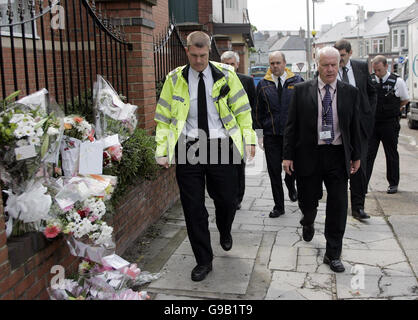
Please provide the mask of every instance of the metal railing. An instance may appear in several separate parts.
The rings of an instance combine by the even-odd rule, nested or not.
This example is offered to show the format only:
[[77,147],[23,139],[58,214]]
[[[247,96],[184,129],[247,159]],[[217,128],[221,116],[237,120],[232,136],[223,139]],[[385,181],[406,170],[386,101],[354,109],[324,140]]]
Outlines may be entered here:
[[[18,0],[13,3],[9,0],[5,11],[0,9],[0,20],[7,16],[7,23],[0,24],[0,70],[1,92],[3,99],[14,91],[21,90],[21,97],[45,87],[59,104],[63,105],[67,113],[77,104],[82,105],[86,112],[91,105],[91,93],[97,74],[104,76],[114,87],[118,92],[129,98],[127,70],[127,50],[131,48],[120,26],[116,26],[97,9],[95,1],[83,0]],[[16,7],[19,16],[15,17]],[[17,34],[16,29],[22,31]]]
[[[155,76],[155,80],[157,92],[157,99],[160,92],[166,76],[169,72],[179,66],[186,65],[188,61],[187,55],[185,50],[186,44],[181,37],[180,33],[174,23],[170,23],[163,34],[156,35],[153,40],[154,44],[154,56]],[[211,44],[210,56],[209,59],[213,61],[220,61],[220,54],[214,39],[212,39]]]

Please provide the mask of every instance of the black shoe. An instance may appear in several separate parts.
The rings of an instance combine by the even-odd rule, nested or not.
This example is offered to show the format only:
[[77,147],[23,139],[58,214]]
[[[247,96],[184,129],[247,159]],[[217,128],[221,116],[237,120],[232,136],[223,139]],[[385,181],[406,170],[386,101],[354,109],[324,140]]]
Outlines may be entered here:
[[282,215],[284,215],[285,212],[283,211],[285,210],[281,211],[275,209],[269,213],[269,217],[272,218],[276,218]]
[[398,189],[398,188],[397,184],[396,186],[389,186],[387,190],[388,195],[389,194],[393,194],[397,193]]
[[331,270],[335,272],[336,272],[340,273],[345,271],[345,268],[340,259],[330,260],[325,254],[323,262],[329,265]]
[[298,194],[296,190],[294,188],[293,190],[289,190],[289,193],[288,193],[290,201],[292,202],[296,202],[298,199]]
[[241,203],[238,203],[236,207],[236,210],[240,210],[241,208]]
[[303,227],[303,237],[304,241],[309,242],[312,240],[315,233],[314,224],[310,224],[312,225],[304,226]]
[[223,250],[227,251],[231,250],[233,243],[232,237],[230,233],[228,236],[224,237],[220,237],[220,243]]
[[369,219],[370,217],[369,215],[365,213],[364,209],[359,209],[357,210],[352,210],[352,217],[358,220]]
[[205,279],[207,275],[212,269],[212,263],[210,263],[206,265],[198,265],[193,269],[191,273],[191,277],[192,281],[201,281]]

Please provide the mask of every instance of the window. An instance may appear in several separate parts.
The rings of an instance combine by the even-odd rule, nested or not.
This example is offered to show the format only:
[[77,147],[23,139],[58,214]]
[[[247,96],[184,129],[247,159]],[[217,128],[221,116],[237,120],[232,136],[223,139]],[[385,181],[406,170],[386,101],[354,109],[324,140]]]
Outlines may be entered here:
[[396,28],[398,29],[393,29],[392,34],[392,51],[397,51],[403,48],[406,48],[407,46],[406,28]]
[[405,29],[401,29],[400,34],[400,47],[402,48],[406,47],[406,34]]
[[373,39],[372,42],[372,53],[384,53],[385,49],[385,40],[383,39]]
[[398,46],[398,30],[393,30],[393,39],[392,37],[393,48],[398,48],[399,44]]
[[226,4],[225,2],[226,8],[228,8],[237,9],[238,7],[238,0],[226,0]]
[[365,41],[366,51],[366,55],[370,53],[370,41],[368,40]]
[[[9,24],[9,17],[7,14],[8,6],[7,1],[0,0],[0,7],[1,15],[0,24],[3,25]],[[20,16],[18,12],[18,0],[11,0],[11,4],[13,15],[13,23],[21,21]],[[28,6],[28,1],[22,1],[24,8],[23,21],[29,20],[31,17],[31,13]],[[33,23],[29,22],[24,24],[25,34],[26,37],[32,37],[32,24]],[[22,24],[17,25],[13,26],[13,36],[20,37],[22,36]],[[2,35],[10,35],[10,30],[8,27],[4,27],[0,30]],[[36,22],[35,25],[35,37],[37,37],[36,28]]]

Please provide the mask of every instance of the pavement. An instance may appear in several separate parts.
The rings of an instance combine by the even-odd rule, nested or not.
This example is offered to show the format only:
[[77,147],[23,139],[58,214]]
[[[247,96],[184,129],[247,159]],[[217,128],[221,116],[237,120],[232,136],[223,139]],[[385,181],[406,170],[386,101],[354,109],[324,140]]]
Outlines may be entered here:
[[382,145],[379,151],[366,200],[366,211],[372,218],[362,223],[352,218],[349,207],[346,230],[343,243],[342,261],[346,269],[345,273],[334,273],[322,262],[326,244],[324,234],[326,192],[320,202],[313,240],[308,243],[302,240],[302,229],[299,223],[301,213],[296,203],[290,202],[285,188],[285,215],[274,219],[268,216],[274,204],[263,151],[259,149],[253,163],[246,166],[246,190],[241,210],[237,211],[232,230],[233,248],[226,253],[219,245],[219,234],[216,227],[213,201],[207,195],[206,202],[209,214],[212,247],[214,252],[213,269],[202,282],[193,282],[190,278],[191,271],[196,264],[187,235],[182,208],[179,202],[171,208],[149,229],[148,233],[139,239],[126,252],[123,257],[137,263],[142,270],[160,274],[160,277],[142,288],[155,300],[201,300],[212,299],[235,300],[339,300],[343,299],[366,300],[418,300],[418,167],[416,163],[418,156],[418,148],[406,133],[400,136],[399,149],[401,161],[401,180],[398,193],[391,195],[386,193],[387,186],[385,160]]

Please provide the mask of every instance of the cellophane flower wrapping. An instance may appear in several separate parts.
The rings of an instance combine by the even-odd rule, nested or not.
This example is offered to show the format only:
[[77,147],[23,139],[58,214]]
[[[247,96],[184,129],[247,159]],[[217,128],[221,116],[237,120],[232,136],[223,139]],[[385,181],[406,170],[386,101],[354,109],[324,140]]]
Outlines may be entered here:
[[88,175],[75,177],[68,179],[63,178],[56,182],[54,186],[54,202],[50,211],[50,218],[47,223],[47,227],[44,232],[47,237],[53,235],[58,229],[64,234],[70,236],[67,241],[73,255],[83,257],[88,257],[94,261],[101,262],[94,258],[98,256],[98,253],[107,252],[114,249],[115,245],[113,239],[113,227],[109,226],[105,220],[106,208],[105,201],[110,200],[113,191],[117,183],[117,177],[102,175]]
[[50,163],[57,163],[59,147],[63,130],[63,114],[57,105],[50,101],[47,90],[43,89],[8,105],[6,109],[0,112],[0,167],[1,185],[3,192],[7,194],[5,206],[7,235],[18,235],[27,231],[39,230],[48,213],[51,202],[42,178],[45,174]]
[[[48,292],[52,300],[143,300],[150,299],[146,291],[137,291],[132,286],[133,283],[137,283],[142,273],[136,264],[132,264],[113,253],[107,256],[102,256],[102,262],[95,262],[89,259],[83,259],[79,266],[77,280],[72,280],[66,279],[60,283],[56,284],[52,287],[48,288]],[[158,278],[160,274],[156,274],[152,277],[148,277],[147,283]],[[124,267],[120,267],[121,262]]]
[[44,106],[49,100],[47,91],[44,89],[9,105],[8,108],[0,113],[0,169],[3,185],[5,187],[11,188],[15,193],[21,193],[26,187],[26,182],[31,180],[38,172],[43,164],[49,162],[56,162],[63,128],[63,124],[62,119],[59,114],[52,112],[48,115],[45,111],[50,105]]
[[85,141],[94,141],[94,135],[95,131],[93,125],[89,123],[86,119],[78,115],[71,115],[64,118],[64,133],[60,149],[61,155],[61,165],[65,176],[70,177],[77,176],[79,167],[80,149],[80,144]]
[[94,86],[93,97],[96,120],[96,136],[98,140],[108,136],[118,134],[121,143],[128,139],[135,129],[138,121],[136,115],[137,106],[128,103],[124,103],[121,98],[110,84],[102,76],[98,75]]

